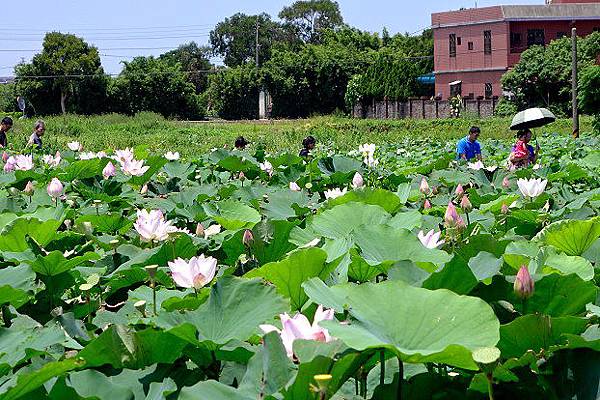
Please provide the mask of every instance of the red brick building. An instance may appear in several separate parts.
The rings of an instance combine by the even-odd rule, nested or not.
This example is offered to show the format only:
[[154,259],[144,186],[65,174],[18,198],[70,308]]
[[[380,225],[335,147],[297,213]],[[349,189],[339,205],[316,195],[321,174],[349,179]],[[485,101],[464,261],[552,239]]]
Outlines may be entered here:
[[435,94],[445,99],[457,94],[467,97],[471,96],[488,98],[502,95],[501,76],[519,61],[521,53],[530,46],[538,44],[544,45],[555,39],[571,34],[571,28],[576,27],[579,35],[584,36],[600,29],[600,0],[554,0],[550,4],[521,6],[498,6],[437,13],[432,14],[432,26],[434,34],[434,52]]

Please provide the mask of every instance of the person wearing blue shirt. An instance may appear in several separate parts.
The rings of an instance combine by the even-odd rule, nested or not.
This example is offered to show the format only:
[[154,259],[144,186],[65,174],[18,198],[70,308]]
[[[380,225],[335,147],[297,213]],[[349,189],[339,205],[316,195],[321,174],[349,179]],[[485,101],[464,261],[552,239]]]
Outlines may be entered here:
[[475,126],[471,127],[468,135],[460,140],[457,145],[457,159],[469,161],[473,159],[480,161],[482,160],[481,150],[479,142],[477,140],[481,132],[479,127]]

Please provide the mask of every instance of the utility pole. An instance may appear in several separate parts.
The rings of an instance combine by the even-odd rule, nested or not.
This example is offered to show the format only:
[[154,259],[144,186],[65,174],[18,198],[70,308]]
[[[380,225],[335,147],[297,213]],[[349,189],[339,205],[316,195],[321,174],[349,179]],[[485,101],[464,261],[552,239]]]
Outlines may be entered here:
[[574,26],[572,29],[572,98],[573,120],[573,137],[578,139],[579,135],[579,123],[578,100],[578,74],[577,39],[577,30]]
[[[266,119],[266,98],[264,89],[261,87],[259,91],[258,106],[258,117],[260,121]],[[259,42],[259,17],[257,14],[256,21],[255,42],[256,46],[255,51],[255,64],[257,71],[257,75],[258,77],[259,59],[259,51],[260,47]]]
[[256,44],[255,51],[255,64],[258,69],[259,63],[259,17],[257,14],[256,21],[255,40],[255,46]]

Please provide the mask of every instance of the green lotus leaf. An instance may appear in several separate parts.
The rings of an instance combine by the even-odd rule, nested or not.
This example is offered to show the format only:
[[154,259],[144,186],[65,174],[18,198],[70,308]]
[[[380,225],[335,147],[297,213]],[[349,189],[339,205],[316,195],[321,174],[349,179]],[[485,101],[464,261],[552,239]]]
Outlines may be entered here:
[[384,209],[386,212],[391,213],[395,212],[401,205],[400,198],[395,193],[382,189],[377,189],[365,188],[363,189],[350,191],[343,196],[328,201],[327,206],[331,208],[339,205],[351,202],[358,202],[373,205],[377,205]]
[[575,256],[569,256],[562,253],[558,254],[554,253],[549,255],[544,262],[544,272],[558,271],[564,275],[568,275],[574,273],[586,282],[594,278],[594,268],[590,262],[583,257]]
[[291,306],[293,310],[300,310],[308,299],[302,287],[302,283],[311,278],[318,277],[322,279],[326,279],[334,266],[325,263],[327,256],[325,252],[318,248],[309,248],[296,251],[292,253],[284,260],[267,264],[246,274],[246,278],[262,277],[275,285],[279,293],[291,301]]
[[217,204],[217,208],[205,207],[206,213],[217,221],[224,229],[235,230],[247,228],[251,229],[256,224],[261,221],[260,214],[253,208],[243,203],[232,200],[226,200]]
[[447,290],[430,290],[413,287],[399,281],[388,281],[380,284],[367,283],[357,286],[344,286],[338,290],[345,294],[350,314],[353,318],[346,326],[333,321],[325,321],[320,324],[327,328],[332,336],[341,340],[351,347],[361,351],[370,348],[388,348],[398,354],[403,361],[411,363],[438,362],[470,369],[477,368],[470,353],[478,348],[495,346],[499,339],[499,323],[490,306],[478,298],[457,295]]
[[308,226],[319,235],[333,239],[346,237],[357,228],[363,225],[377,225],[386,223],[391,216],[380,206],[354,202],[348,202],[326,210],[313,217]]
[[548,245],[550,245],[562,251],[571,256],[581,256],[600,236],[600,218],[597,217],[589,220],[564,220],[555,222],[546,227],[534,237],[534,239]]
[[88,252],[81,256],[74,257],[69,259],[65,258],[62,252],[58,251],[53,251],[46,256],[37,258],[31,265],[32,270],[37,273],[44,276],[53,276],[58,275],[80,265],[82,265],[88,261],[98,260],[101,256],[93,252]]

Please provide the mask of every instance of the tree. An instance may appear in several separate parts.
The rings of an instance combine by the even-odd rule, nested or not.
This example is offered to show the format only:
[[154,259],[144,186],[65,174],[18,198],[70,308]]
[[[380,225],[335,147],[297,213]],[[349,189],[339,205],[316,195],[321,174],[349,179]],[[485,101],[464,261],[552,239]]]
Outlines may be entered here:
[[337,2],[329,0],[309,0],[305,1],[297,1],[290,6],[284,7],[279,14],[279,18],[283,20],[293,28],[300,39],[307,43],[316,43],[320,42],[320,37],[323,30],[328,29],[335,29],[343,25],[344,22]]
[[166,117],[197,118],[203,118],[203,112],[199,96],[196,95],[194,85],[188,81],[186,74],[182,71],[179,63],[173,65],[166,61],[151,57],[136,57],[130,62],[125,62],[123,70],[112,83],[110,89],[110,102],[114,111],[132,115],[142,111],[150,111],[159,113]]
[[[85,81],[88,90],[96,86],[94,82],[104,82],[106,78],[103,71],[97,48],[86,43],[83,39],[71,34],[64,34],[57,32],[47,33],[44,39],[42,52],[34,56],[31,64],[22,64],[16,67],[16,75],[19,80],[31,80],[30,76],[48,76],[54,78],[43,78],[46,82],[36,81],[28,87],[40,91],[48,95],[56,96],[60,104],[60,109],[63,114],[67,112],[67,100],[78,92]],[[84,92],[79,94],[85,96]]]
[[195,87],[198,94],[205,91],[208,85],[208,74],[212,67],[208,55],[211,50],[209,47],[200,47],[195,41],[182,45],[175,49],[161,55],[159,59],[167,62],[172,65],[179,63],[182,69],[186,74],[187,78]]
[[600,66],[595,65],[585,68],[581,75],[579,82],[579,97],[580,105],[583,111],[595,116],[593,125],[596,132],[600,132]]
[[258,101],[260,80],[257,68],[251,64],[246,64],[231,68],[223,69],[214,74],[209,77],[210,85],[207,94],[208,109],[216,112],[221,118],[230,119],[254,119],[258,118]]
[[215,28],[210,34],[210,42],[212,47],[213,53],[223,57],[225,65],[232,67],[240,65],[249,62],[254,62],[256,51],[256,31],[258,22],[259,54],[259,62],[262,63],[269,59],[273,45],[281,41],[285,41],[286,34],[283,28],[279,23],[272,21],[270,16],[265,13],[258,15],[247,15],[242,13],[238,13],[217,24]]

